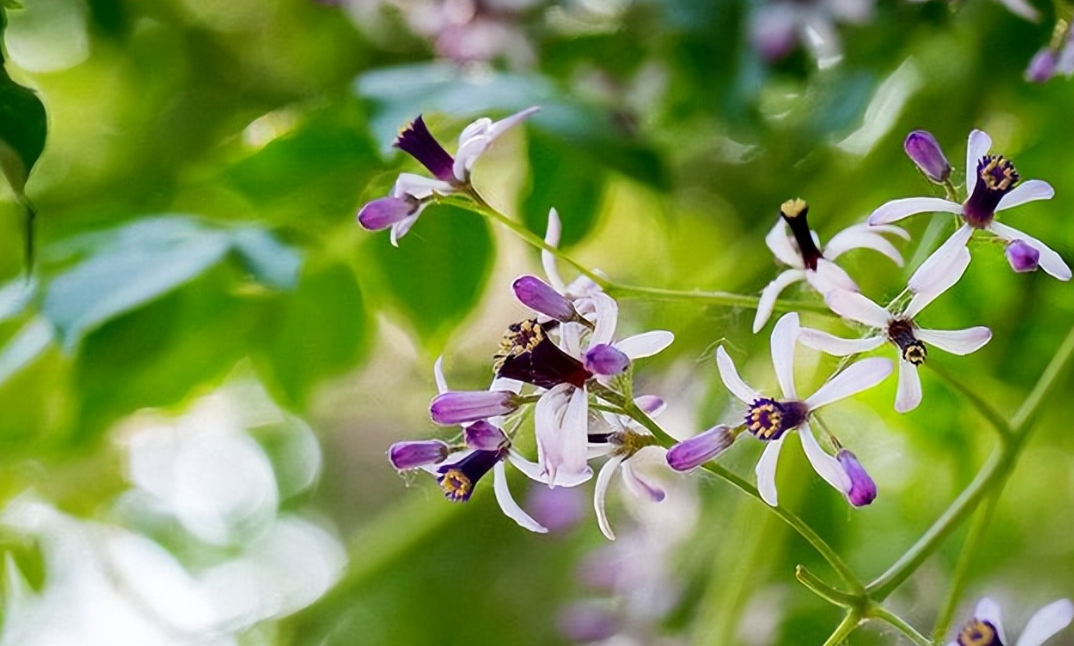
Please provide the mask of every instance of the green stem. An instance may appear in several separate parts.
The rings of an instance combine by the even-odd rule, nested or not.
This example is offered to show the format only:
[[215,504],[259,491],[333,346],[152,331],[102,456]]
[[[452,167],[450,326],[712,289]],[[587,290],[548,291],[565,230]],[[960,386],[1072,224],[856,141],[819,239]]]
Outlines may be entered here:
[[873,604],[869,610],[869,615],[887,623],[901,632],[917,645],[922,646],[935,646],[934,642],[930,640],[915,629],[899,616],[889,611],[878,604]]
[[823,646],[837,646],[845,641],[848,636],[860,625],[861,619],[859,613],[855,610],[850,610],[833,632],[824,643]]
[[968,581],[968,575],[974,564],[977,548],[987,529],[999,498],[998,489],[985,499],[977,509],[969,528],[953,575],[950,589],[936,620],[932,633],[934,640],[941,640],[949,628],[957,606]]
[[811,572],[804,565],[797,565],[795,573],[796,579],[804,586],[822,598],[837,606],[848,608],[853,608],[861,605],[862,597],[849,595],[831,587]]

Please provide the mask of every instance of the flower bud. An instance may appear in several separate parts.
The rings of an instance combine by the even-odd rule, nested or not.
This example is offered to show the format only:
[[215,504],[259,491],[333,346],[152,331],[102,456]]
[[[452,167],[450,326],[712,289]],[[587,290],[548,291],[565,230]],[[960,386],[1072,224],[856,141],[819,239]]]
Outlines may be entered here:
[[518,408],[517,394],[509,391],[497,390],[493,391],[450,391],[442,393],[433,399],[430,406],[430,416],[435,423],[445,425],[473,422],[495,416],[509,414]]
[[642,395],[635,398],[634,402],[642,411],[651,416],[663,410],[666,405],[665,401],[659,396],[651,395]]
[[1012,241],[1006,246],[1005,255],[1011,267],[1015,272],[1022,273],[1035,271],[1039,265],[1040,252],[1022,240],[1018,239]]
[[518,300],[528,307],[538,312],[560,321],[569,321],[579,316],[570,301],[545,282],[533,276],[525,275],[515,279],[512,287]]
[[904,149],[906,153],[915,164],[926,176],[930,181],[941,184],[946,181],[952,172],[952,168],[943,153],[937,141],[931,133],[923,130],[917,130],[910,133],[904,141]]
[[614,636],[618,630],[617,622],[613,614],[608,610],[591,603],[579,602],[563,608],[558,614],[557,625],[561,635],[571,641],[579,643],[589,643],[605,641]]
[[450,447],[445,443],[438,440],[427,440],[425,441],[405,441],[392,444],[388,452],[389,460],[394,468],[401,471],[438,463],[444,460],[450,454]]
[[496,451],[503,447],[507,438],[501,429],[494,425],[484,420],[480,420],[466,427],[464,435],[466,443],[469,448],[479,450]]
[[403,198],[391,197],[385,197],[370,202],[364,205],[357,215],[358,223],[367,230],[375,231],[387,228],[403,220],[414,213],[416,209],[415,201]]
[[846,494],[849,502],[856,507],[864,506],[873,502],[877,494],[877,489],[874,482],[852,452],[845,449],[840,449],[836,457],[851,481],[851,488]]
[[1037,52],[1031,60],[1025,71],[1024,76],[1027,81],[1035,83],[1044,83],[1051,79],[1056,73],[1057,59],[1055,52],[1051,49],[1046,47]]
[[735,435],[727,425],[719,425],[675,445],[667,451],[666,458],[668,465],[676,471],[688,471],[717,456],[731,446],[735,439]]
[[586,351],[583,363],[585,369],[591,373],[606,376],[614,376],[622,373],[630,366],[630,359],[621,351],[611,345],[605,344],[599,344]]

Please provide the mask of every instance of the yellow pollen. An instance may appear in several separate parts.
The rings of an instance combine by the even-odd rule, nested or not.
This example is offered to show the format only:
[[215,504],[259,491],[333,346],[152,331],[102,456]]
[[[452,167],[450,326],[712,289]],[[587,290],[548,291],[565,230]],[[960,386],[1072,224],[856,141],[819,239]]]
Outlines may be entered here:
[[925,363],[927,357],[927,353],[924,347],[919,341],[906,347],[902,353],[903,359],[914,365],[921,365]]
[[[780,429],[782,422],[782,413],[771,404],[764,404],[753,409],[750,413],[749,429],[753,434],[767,438],[773,436]],[[763,423],[762,419],[767,414],[768,422],[767,426]]]
[[995,631],[990,625],[975,618],[966,624],[960,633],[958,639],[959,646],[990,646],[996,643],[996,636]]
[[461,500],[467,498],[470,494],[472,490],[472,482],[460,469],[451,469],[444,473],[440,481],[440,485],[446,496],[453,500]]
[[806,202],[800,198],[796,198],[784,202],[781,206],[781,213],[788,218],[795,218],[808,209],[808,206]]
[[[1002,156],[998,156],[991,159],[987,165],[980,171],[980,175],[989,189],[996,190],[1005,191],[1011,188],[1014,183],[1018,181],[1018,175],[1012,163]],[[993,172],[998,168],[1003,175],[998,179]]]
[[501,340],[499,348],[494,357],[494,371],[499,372],[507,358],[518,356],[533,350],[544,338],[544,330],[535,320],[529,319],[515,325],[510,326]]

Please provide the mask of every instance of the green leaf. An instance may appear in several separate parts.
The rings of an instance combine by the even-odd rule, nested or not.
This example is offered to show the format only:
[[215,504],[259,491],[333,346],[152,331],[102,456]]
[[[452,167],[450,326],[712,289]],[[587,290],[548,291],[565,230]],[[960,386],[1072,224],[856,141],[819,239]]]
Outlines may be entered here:
[[45,351],[53,341],[53,326],[44,318],[35,318],[24,325],[0,350],[0,386],[19,370],[31,362]]
[[247,268],[260,283],[279,289],[288,290],[293,289],[297,283],[302,261],[301,257],[296,250],[281,243],[267,231],[253,227],[243,227],[232,232],[232,242],[236,251]]
[[522,200],[521,209],[522,218],[528,228],[543,237],[550,208],[555,207],[563,221],[563,233],[560,243],[564,248],[582,239],[595,225],[601,201],[604,183],[604,170],[587,157],[572,154],[555,140],[545,135],[535,133],[530,139],[528,153],[531,171],[531,183],[529,191]]
[[488,224],[481,216],[461,208],[447,205],[432,205],[425,210],[418,223],[396,248],[388,244],[386,235],[374,236],[363,248],[366,258],[372,265],[384,298],[399,308],[430,352],[439,352],[456,326],[468,315],[478,302],[491,270],[494,250]]

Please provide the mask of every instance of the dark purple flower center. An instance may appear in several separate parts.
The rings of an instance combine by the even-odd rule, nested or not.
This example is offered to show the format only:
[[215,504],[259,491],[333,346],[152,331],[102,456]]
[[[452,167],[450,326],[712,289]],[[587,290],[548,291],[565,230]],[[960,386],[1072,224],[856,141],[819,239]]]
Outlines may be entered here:
[[500,461],[506,456],[506,449],[498,450],[478,450],[474,451],[458,462],[448,465],[441,466],[438,470],[438,482],[446,497],[453,502],[464,502],[469,499],[477,482]]
[[911,320],[901,319],[894,319],[888,326],[887,335],[890,341],[900,348],[902,359],[914,365],[921,365],[925,363],[927,356],[926,346],[914,335],[914,325]]
[[781,206],[780,215],[789,226],[794,236],[805,267],[811,270],[816,270],[818,261],[823,255],[814,242],[807,220],[808,204],[803,200],[797,198],[784,202]]
[[994,626],[989,622],[981,620],[977,618],[973,618],[966,624],[960,632],[957,641],[960,646],[1003,646],[1003,645]]
[[789,401],[781,402],[766,398],[759,398],[752,403],[747,411],[745,418],[746,428],[759,439],[765,441],[777,440],[787,431],[795,429],[805,422],[808,415],[808,407],[801,401]]
[[494,370],[498,376],[519,380],[543,388],[551,388],[559,384],[568,383],[581,388],[592,375],[579,360],[571,356],[558,347],[547,335],[543,327],[534,318],[509,326],[495,357]]
[[976,182],[972,194],[963,206],[963,214],[967,223],[976,228],[987,228],[994,218],[995,210],[1001,199],[1017,185],[1020,179],[1019,175],[1011,161],[1001,156],[987,155],[978,160]]
[[402,130],[393,145],[405,151],[427,168],[436,178],[446,182],[453,183],[457,182],[453,172],[454,160],[431,134],[425,124],[420,114],[409,126]]

